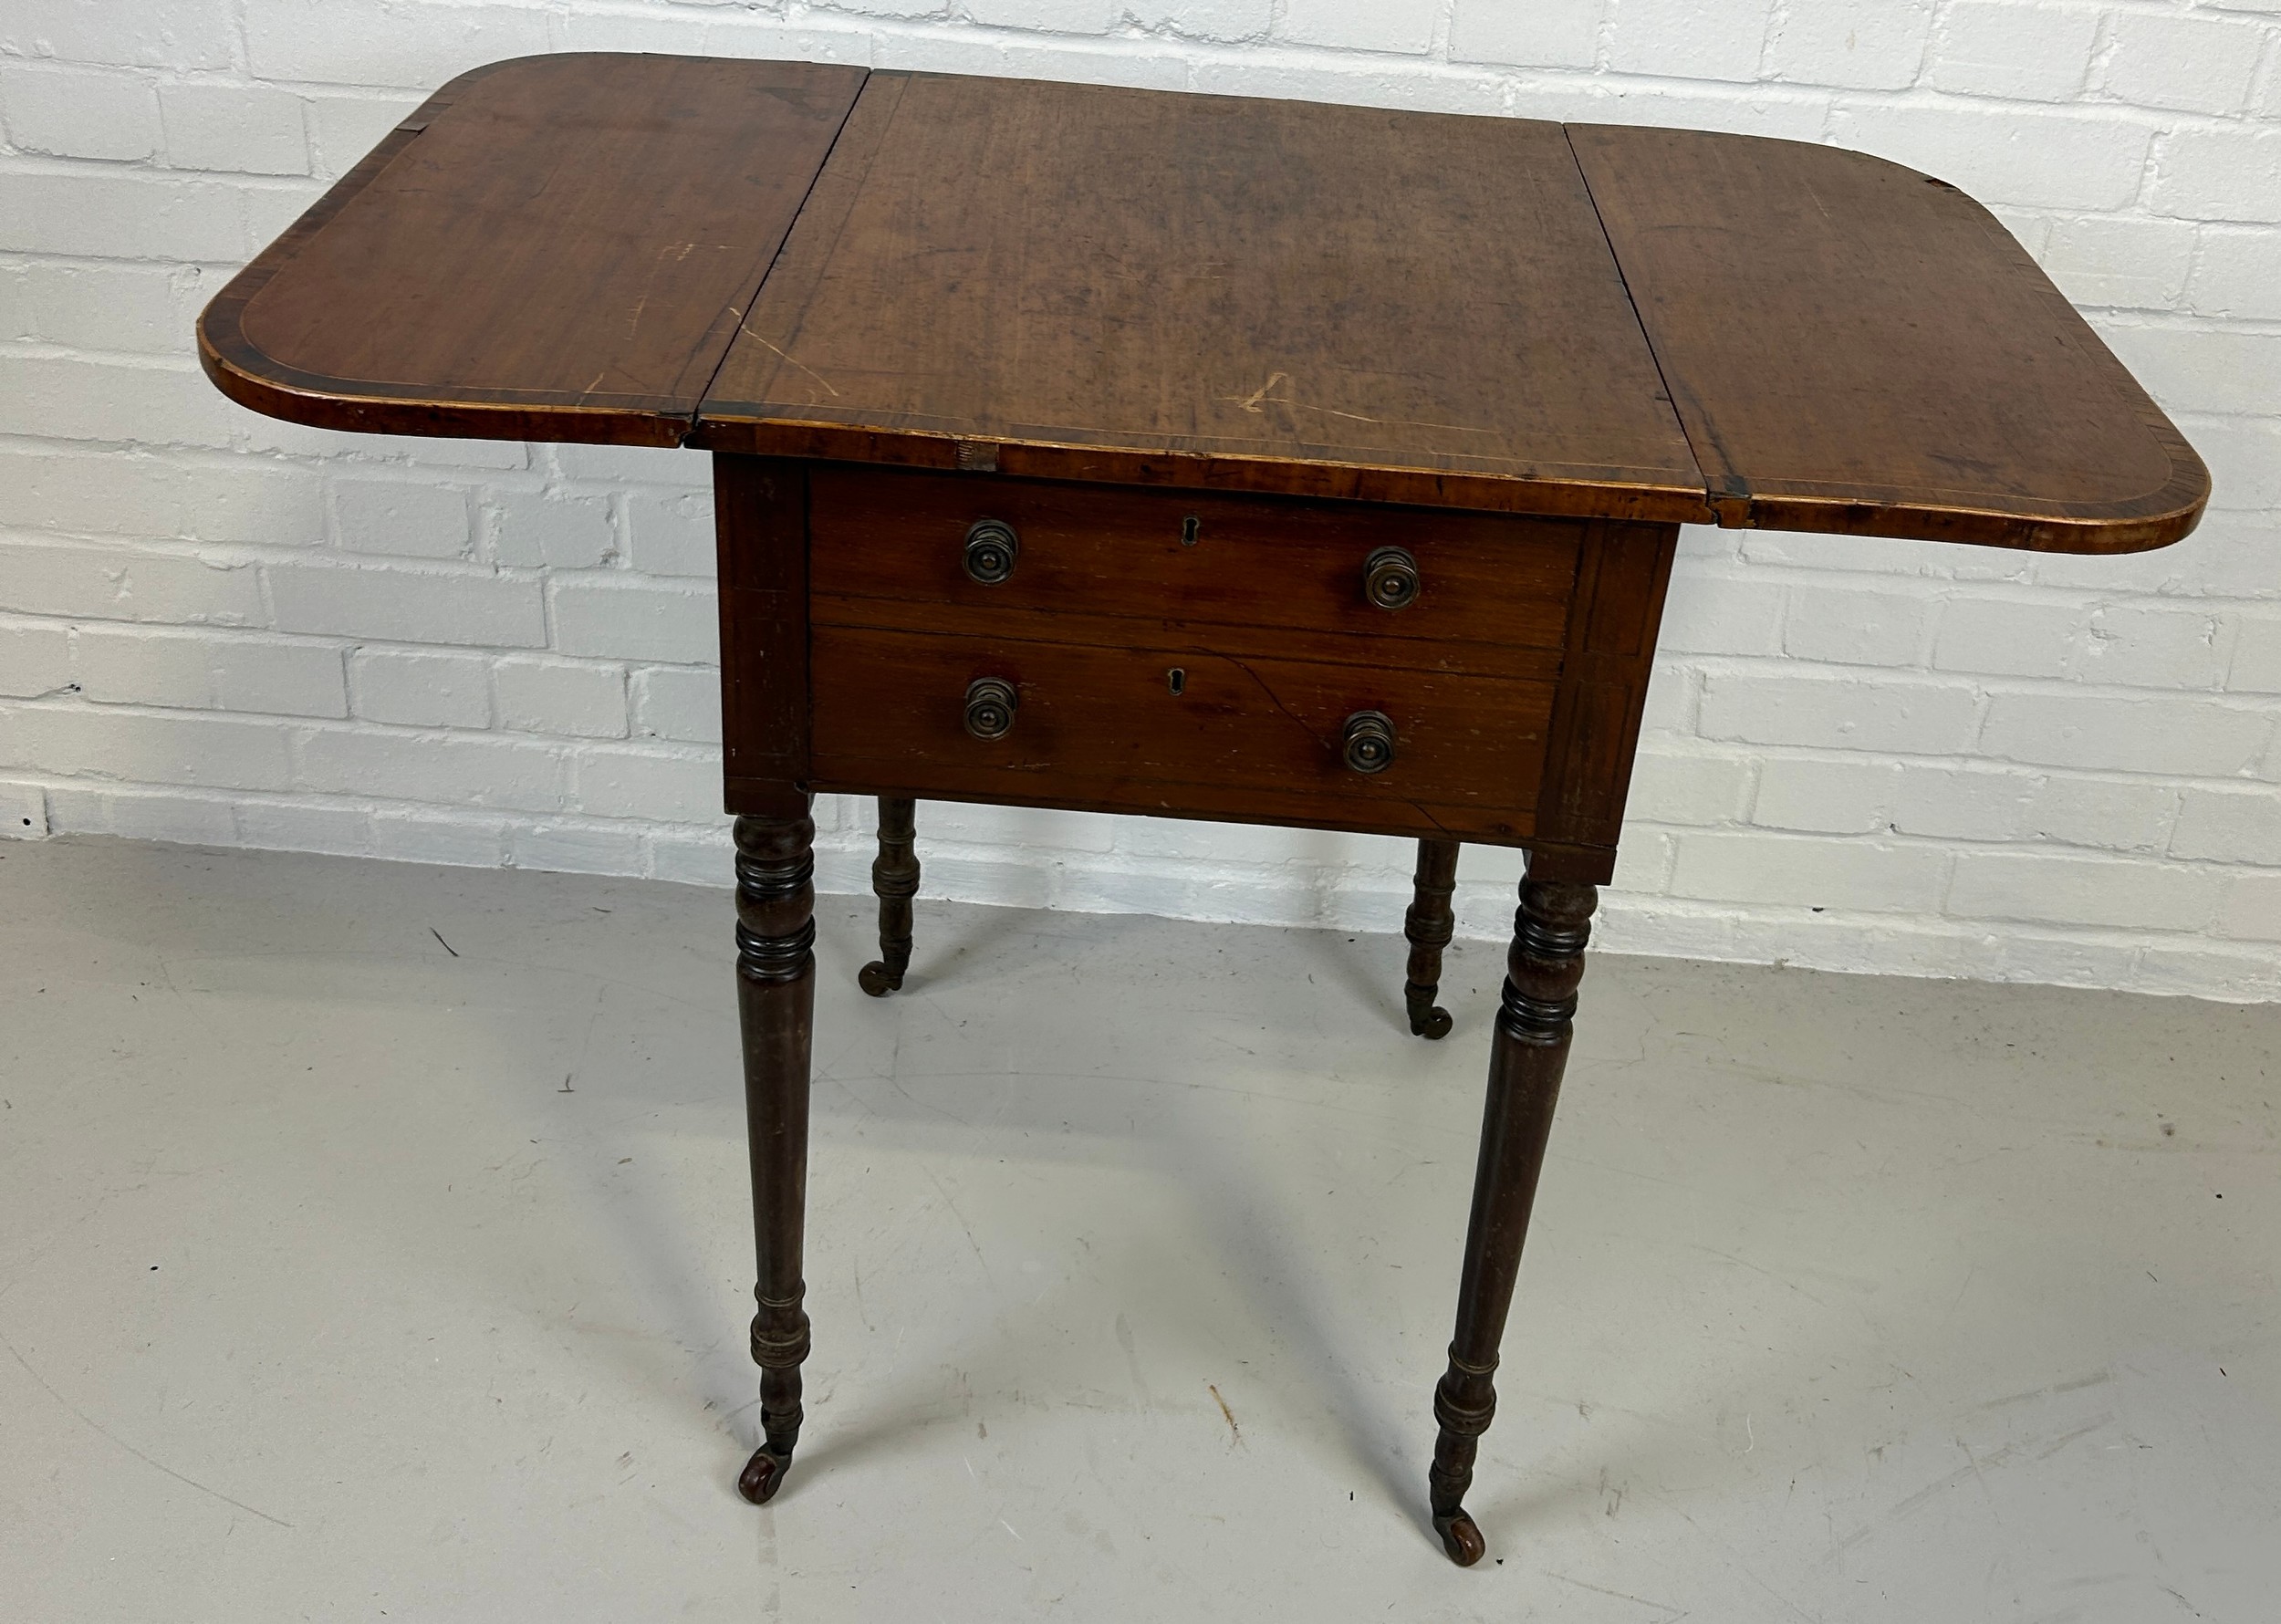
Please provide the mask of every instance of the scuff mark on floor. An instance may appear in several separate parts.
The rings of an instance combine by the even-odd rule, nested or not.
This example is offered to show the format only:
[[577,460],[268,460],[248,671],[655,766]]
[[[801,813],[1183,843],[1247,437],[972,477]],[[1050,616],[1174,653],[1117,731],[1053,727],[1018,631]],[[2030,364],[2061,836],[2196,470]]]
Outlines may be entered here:
[[1229,1405],[1214,1384],[1208,1383],[1207,1387],[1231,1430],[1231,1447],[1239,1447],[1244,1444],[1240,1429]]
[[1113,1324],[1116,1339],[1127,1357],[1129,1368],[1140,1408],[1144,1411],[1153,1410],[1154,1401],[1141,1371],[1134,1337],[1128,1317],[1120,1312]]
[[11,1342],[0,1337],[0,1345],[43,1390],[92,1431],[146,1464],[184,1484],[277,1526],[291,1529],[295,1525],[262,1511],[193,1479],[156,1460],[112,1433],[50,1385]]
[[1546,1568],[1547,1577],[1575,1588],[1657,1609],[1666,1615],[1661,1624],[1669,1624],[1688,1615],[1686,1609],[1669,1604],[1616,1590],[1571,1577]]

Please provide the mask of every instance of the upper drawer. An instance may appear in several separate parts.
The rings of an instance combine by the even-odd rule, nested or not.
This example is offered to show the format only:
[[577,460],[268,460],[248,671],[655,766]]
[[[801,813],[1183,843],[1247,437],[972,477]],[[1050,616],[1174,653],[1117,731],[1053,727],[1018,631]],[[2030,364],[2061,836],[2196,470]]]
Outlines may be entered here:
[[[862,600],[927,606],[946,630],[971,630],[999,614],[1016,635],[1051,637],[1034,617],[1095,614],[1158,622],[1367,638],[1370,662],[1432,670],[1501,671],[1517,661],[1502,651],[1557,651],[1563,643],[1583,527],[1582,522],[1071,484],[818,463],[810,484],[811,580],[818,622],[870,623]],[[981,521],[997,521],[1018,538],[1011,569],[996,581],[977,580],[968,568],[969,536]],[[1381,585],[1414,563],[1415,593],[1401,608],[1381,608],[1365,594],[1371,557],[1386,547],[1408,556],[1381,562]],[[1516,661],[1536,675],[1543,658]]]

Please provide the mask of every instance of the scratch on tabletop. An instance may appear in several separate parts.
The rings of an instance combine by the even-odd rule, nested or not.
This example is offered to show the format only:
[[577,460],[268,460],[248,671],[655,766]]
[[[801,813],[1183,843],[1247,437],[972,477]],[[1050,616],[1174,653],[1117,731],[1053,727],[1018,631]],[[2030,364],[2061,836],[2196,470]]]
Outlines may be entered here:
[[786,363],[811,377],[835,399],[838,398],[840,392],[819,373],[740,322],[739,330],[775,354]]
[[1289,382],[1289,374],[1276,370],[1260,387],[1248,397],[1223,397],[1238,406],[1239,410],[1254,415],[1261,414],[1261,401],[1272,399],[1271,392],[1278,383]]
[[460,956],[440,934],[434,927],[431,927],[431,933],[452,957],[456,958]]
[[1390,419],[1297,401],[1288,395],[1272,393],[1278,383],[1290,383],[1289,374],[1278,370],[1248,397],[1227,396],[1218,397],[1251,415],[1260,415],[1263,403],[1270,403],[1373,426],[1403,428],[1411,427],[1475,434],[1495,434],[1497,430],[1429,420]]
[[657,276],[669,255],[678,264],[684,262],[698,245],[692,242],[677,245],[669,245],[660,250],[651,267],[643,286],[630,314],[626,336],[630,340],[634,336],[640,321],[652,293]]

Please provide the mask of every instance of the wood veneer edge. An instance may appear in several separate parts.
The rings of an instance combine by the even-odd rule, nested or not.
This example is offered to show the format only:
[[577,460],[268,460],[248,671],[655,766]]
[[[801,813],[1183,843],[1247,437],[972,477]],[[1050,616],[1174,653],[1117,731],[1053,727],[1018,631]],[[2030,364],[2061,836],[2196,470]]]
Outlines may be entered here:
[[[1719,526],[1944,541],[2024,550],[2079,554],[2120,554],[2157,549],[2182,538],[2196,527],[2211,494],[2207,469],[2183,435],[2062,295],[2043,277],[2055,314],[2105,352],[2124,400],[2169,459],[2170,475],[2161,484],[2138,497],[2105,504],[2050,502],[2035,510],[1913,496],[1896,488],[1859,488],[1839,495],[1756,486],[1739,470],[1715,480],[1706,471],[1647,320],[1630,292],[1630,282],[1576,141],[1576,125],[1562,128],[1647,344],[1703,480],[1705,503]],[[2039,279],[2043,273],[1983,203],[1949,183],[1872,153],[1850,154],[1940,185],[1964,200],[2006,255]],[[1741,139],[1815,147],[1769,136]],[[1629,126],[1586,126],[1597,130],[1627,130]]]
[[[570,394],[548,390],[443,388],[343,378],[307,372],[265,352],[244,330],[245,312],[266,286],[293,263],[306,245],[379,178],[474,81],[527,63],[557,64],[570,58],[658,54],[586,51],[527,55],[481,65],[449,80],[418,106],[224,287],[202,312],[195,328],[201,367],[221,393],[250,410],[287,422],[342,432],[674,447],[687,445],[704,394],[699,390],[684,407],[671,396]],[[766,275],[763,271],[706,370],[707,386],[724,361]],[[872,74],[863,68],[863,77],[833,133],[833,144]],[[789,236],[789,224],[770,257],[771,268]]]
[[312,239],[392,165],[474,82],[523,63],[557,58],[551,54],[505,58],[460,73],[422,101],[217,293],[198,318],[195,329],[201,368],[223,394],[250,410],[285,421],[340,431],[496,438],[530,438],[664,445],[678,443],[678,413],[663,413],[637,398],[600,406],[547,400],[539,390],[527,402],[467,398],[473,391],[439,391],[417,401],[380,392],[381,387],[305,372],[267,354],[244,331],[244,314],[255,297],[292,263]]

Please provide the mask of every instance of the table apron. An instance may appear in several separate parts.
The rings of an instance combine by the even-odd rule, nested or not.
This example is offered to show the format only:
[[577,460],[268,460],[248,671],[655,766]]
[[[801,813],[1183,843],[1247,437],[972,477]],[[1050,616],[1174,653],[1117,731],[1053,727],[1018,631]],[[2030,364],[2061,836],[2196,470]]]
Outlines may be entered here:
[[[1547,876],[1599,884],[1611,873],[1677,526],[1063,484],[719,453],[714,458],[720,557],[725,777],[731,812],[779,807],[791,793],[853,793],[1322,828],[1523,847]],[[1364,565],[1397,546],[1423,587],[1396,612],[1366,602]],[[961,566],[971,527],[1006,524],[1020,538],[1012,571],[994,554],[978,574]],[[969,717],[969,693],[989,682],[1012,701],[1010,725]],[[1377,728],[1390,741],[1390,762],[1352,753],[1353,734]]]

